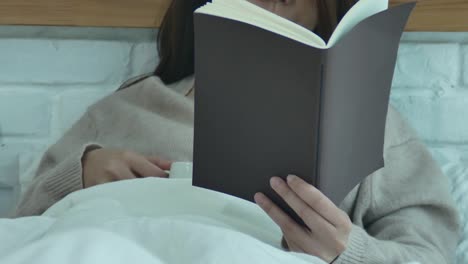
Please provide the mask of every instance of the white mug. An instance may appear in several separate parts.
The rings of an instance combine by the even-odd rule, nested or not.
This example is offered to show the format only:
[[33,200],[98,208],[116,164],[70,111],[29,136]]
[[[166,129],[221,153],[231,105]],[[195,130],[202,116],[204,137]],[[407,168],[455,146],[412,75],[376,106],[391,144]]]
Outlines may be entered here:
[[171,168],[169,172],[169,178],[174,179],[191,179],[192,177],[192,162],[173,162]]

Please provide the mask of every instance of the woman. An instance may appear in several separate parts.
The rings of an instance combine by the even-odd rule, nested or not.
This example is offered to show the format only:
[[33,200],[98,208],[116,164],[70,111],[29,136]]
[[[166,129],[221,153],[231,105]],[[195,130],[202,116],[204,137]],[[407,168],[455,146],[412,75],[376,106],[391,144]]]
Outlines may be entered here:
[[[294,176],[288,177],[286,182],[276,177],[271,178],[271,186],[297,212],[310,229],[301,228],[264,195],[259,193],[255,195],[255,200],[280,227],[284,236],[283,245],[290,250],[315,255],[328,262],[341,263],[398,263],[411,260],[418,260],[422,263],[451,263],[458,237],[458,218],[449,192],[448,183],[424,147],[394,109],[389,107],[384,149],[385,167],[372,174],[350,192],[338,208],[315,188]],[[50,148],[43,158],[34,181],[18,206],[17,216],[39,214],[71,192],[99,184],[120,180],[154,176],[168,177],[164,171],[169,169],[172,161],[191,160],[193,132],[193,11],[208,1],[202,0],[174,0],[165,17],[158,37],[161,61],[154,75],[130,81],[115,93],[90,107],[88,111],[65,135],[60,141]],[[325,39],[329,38],[335,25],[352,5],[354,1],[310,0],[252,0],[250,1],[318,33]]]

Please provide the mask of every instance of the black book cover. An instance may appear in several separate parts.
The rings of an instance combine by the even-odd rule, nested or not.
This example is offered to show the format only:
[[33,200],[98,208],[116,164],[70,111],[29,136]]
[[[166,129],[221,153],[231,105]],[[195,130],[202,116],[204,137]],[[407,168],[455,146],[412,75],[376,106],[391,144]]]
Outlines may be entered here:
[[337,205],[365,177],[383,166],[383,149],[385,126],[390,90],[401,36],[415,2],[388,9],[363,20],[329,49],[318,49],[249,24],[216,16],[195,13],[195,105],[193,185],[218,191],[252,201],[255,192],[263,192],[298,222],[303,222],[269,186],[269,179],[273,176],[285,177],[290,174],[295,174],[319,189]]

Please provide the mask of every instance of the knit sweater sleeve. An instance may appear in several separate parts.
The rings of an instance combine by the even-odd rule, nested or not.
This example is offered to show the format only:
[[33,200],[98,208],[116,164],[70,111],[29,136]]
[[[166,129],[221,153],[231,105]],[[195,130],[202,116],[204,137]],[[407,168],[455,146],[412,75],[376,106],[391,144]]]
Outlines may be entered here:
[[347,249],[333,264],[340,264],[402,263],[414,261],[426,264],[436,263],[441,264],[453,262],[459,234],[459,219],[450,191],[448,179],[441,171],[424,144],[419,141],[412,130],[394,109],[390,109],[392,116],[387,121],[387,126],[391,126],[386,132],[387,147],[384,152],[385,167],[368,177],[360,186],[351,218],[354,224],[348,242]]
[[39,215],[55,203],[70,193],[79,190],[83,188],[82,173],[82,158],[84,153],[90,150],[102,147],[99,143],[96,143],[97,131],[95,123],[90,112],[87,112],[78,122],[74,124],[58,142],[48,149],[42,158],[34,178],[28,188],[22,196],[13,216],[18,217],[35,215]]

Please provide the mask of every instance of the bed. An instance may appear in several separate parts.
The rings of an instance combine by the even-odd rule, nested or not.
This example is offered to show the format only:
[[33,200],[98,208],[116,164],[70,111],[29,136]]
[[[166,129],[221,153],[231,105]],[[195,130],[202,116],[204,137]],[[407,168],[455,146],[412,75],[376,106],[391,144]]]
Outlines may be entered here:
[[[257,252],[246,252],[236,261],[275,263],[293,262],[298,263],[324,263],[315,258],[291,254],[277,254],[275,237],[280,231],[262,214],[250,204],[234,198],[216,204],[217,199],[216,194],[209,192],[194,193],[189,190],[189,179],[178,179],[178,188],[184,190],[187,199],[193,201],[191,208],[199,214],[206,209],[206,203],[214,203],[211,208],[218,208],[203,213],[212,216],[211,220],[201,217],[192,216],[177,220],[168,218],[162,223],[156,223],[150,219],[166,210],[167,215],[179,213],[182,207],[175,201],[169,206],[155,210],[148,210],[153,206],[144,196],[156,188],[168,192],[172,187],[163,188],[165,183],[154,179],[133,183],[135,189],[141,190],[137,193],[128,192],[128,188],[121,183],[114,183],[110,186],[100,186],[69,197],[46,213],[45,217],[3,221],[0,227],[1,240],[14,242],[5,247],[0,247],[0,256],[7,256],[10,251],[22,250],[22,258],[11,256],[6,263],[26,263],[34,259],[36,263],[51,263],[50,258],[59,263],[84,263],[88,260],[117,263],[128,263],[138,258],[139,262],[148,263],[164,263],[172,261],[187,263],[191,256],[206,247],[211,248],[213,253],[202,258],[199,263],[204,263],[220,261],[220,257],[236,252],[236,243],[249,243]],[[113,1],[99,0],[5,0],[0,2],[0,25],[38,25],[102,27],[135,27],[158,28],[171,0],[117,0]],[[468,31],[468,2],[452,0],[426,0],[420,2],[407,27],[407,31]],[[463,232],[457,252],[457,264],[468,263],[468,178],[468,163],[451,159],[442,153],[433,153],[452,184],[452,193],[459,209],[463,227]],[[211,236],[215,239],[224,241],[231,247],[220,247],[215,243],[200,243],[200,247],[187,250],[182,254],[169,248],[186,247],[190,241],[203,241],[204,236]],[[153,252],[164,252],[157,257],[128,242],[132,239],[148,248],[148,237],[157,235],[165,242],[152,245]],[[185,237],[176,232],[176,227],[198,229],[207,232],[193,234],[193,236]],[[152,232],[145,233],[128,219],[139,216],[138,225],[147,227]],[[33,258],[46,246],[53,248],[49,254],[43,254],[39,260]],[[64,253],[54,251],[55,245],[66,245],[69,251]],[[48,230],[53,234],[46,241],[37,240]],[[123,236],[113,236],[113,229],[126,230]],[[22,239],[8,236],[10,230],[16,230]],[[104,244],[113,241],[114,250],[110,253]],[[410,1],[406,0],[391,0],[391,6]],[[72,251],[77,247],[89,254],[83,255]],[[221,228],[207,230],[207,223]],[[245,233],[258,239],[259,240],[246,240]],[[126,203],[140,204],[136,207],[127,206]],[[220,232],[222,227],[229,229],[229,232]],[[116,189],[120,190],[118,198],[114,195]],[[252,229],[253,225],[263,227],[257,230]],[[102,223],[112,223],[103,229]],[[258,255],[258,248],[262,249],[262,254]],[[248,218],[234,217],[248,215]],[[96,199],[98,191],[100,199]],[[108,210],[102,211],[105,206]]]

